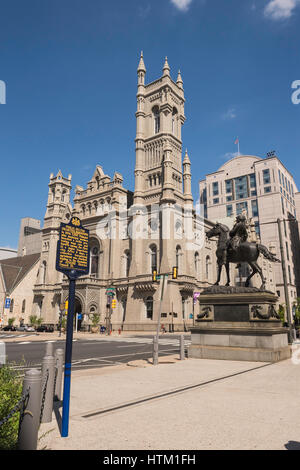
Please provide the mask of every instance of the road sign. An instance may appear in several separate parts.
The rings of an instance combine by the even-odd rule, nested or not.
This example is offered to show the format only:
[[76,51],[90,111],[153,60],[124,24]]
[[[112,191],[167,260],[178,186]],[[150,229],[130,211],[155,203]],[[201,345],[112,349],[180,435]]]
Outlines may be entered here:
[[11,299],[10,298],[6,298],[5,301],[5,308],[8,308],[6,309],[10,308],[11,303]]
[[116,288],[114,287],[109,287],[111,288],[107,288],[106,291],[106,295],[114,295],[116,291]]
[[60,227],[59,238],[57,245],[56,266],[56,270],[65,274],[69,280],[69,292],[68,299],[64,305],[68,312],[67,321],[65,356],[64,385],[61,437],[68,437],[69,419],[70,395],[71,373],[72,353],[73,331],[73,318],[75,306],[75,287],[76,279],[81,276],[89,273],[89,263],[90,259],[89,252],[89,231],[82,227],[80,219],[73,216],[68,224],[61,223]]
[[77,313],[77,318],[78,320],[82,320],[82,314],[81,313]]

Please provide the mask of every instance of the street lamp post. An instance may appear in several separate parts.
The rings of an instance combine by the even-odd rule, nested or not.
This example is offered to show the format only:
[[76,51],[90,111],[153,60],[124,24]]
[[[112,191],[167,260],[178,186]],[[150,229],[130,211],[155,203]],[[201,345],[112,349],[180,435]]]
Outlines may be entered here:
[[292,326],[292,318],[290,306],[289,295],[287,280],[286,269],[285,255],[284,252],[282,236],[281,224],[281,220],[279,217],[277,220],[279,237],[280,247],[281,257],[281,261],[283,278],[285,297],[286,307],[287,313],[287,317],[289,329],[289,341],[292,343],[295,338],[295,332]]
[[[279,218],[275,221],[262,223],[259,225],[264,225],[273,224],[277,223],[278,229],[279,240],[281,256],[281,262],[283,279],[285,298],[288,326],[289,331],[288,334],[289,338],[289,342],[292,343],[296,337],[295,329],[293,328],[292,323],[293,323],[292,318],[289,297],[288,285],[287,281],[285,257],[283,243],[281,225],[281,219]],[[297,219],[284,219],[282,220],[290,222],[292,221],[297,222]]]

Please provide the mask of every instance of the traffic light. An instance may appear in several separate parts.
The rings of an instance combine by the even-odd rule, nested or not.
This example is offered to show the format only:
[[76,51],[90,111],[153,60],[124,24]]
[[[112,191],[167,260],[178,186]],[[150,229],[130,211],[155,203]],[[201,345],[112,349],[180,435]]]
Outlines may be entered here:
[[111,303],[111,307],[114,308],[116,308],[117,300],[116,299],[112,299]]
[[177,279],[178,274],[178,270],[177,266],[176,266],[172,268],[172,279]]
[[152,273],[152,282],[157,282],[158,278],[157,280],[157,270],[153,270]]

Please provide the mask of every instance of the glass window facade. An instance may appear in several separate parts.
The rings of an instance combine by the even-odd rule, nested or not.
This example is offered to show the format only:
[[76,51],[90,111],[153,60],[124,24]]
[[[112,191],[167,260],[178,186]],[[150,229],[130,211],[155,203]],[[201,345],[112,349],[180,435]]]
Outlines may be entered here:
[[227,205],[226,208],[227,217],[228,217],[232,216],[233,212],[233,206],[231,205]]
[[251,201],[252,211],[252,215],[253,217],[257,217],[258,215],[258,205],[257,200],[253,200]]
[[218,182],[214,182],[212,185],[213,192],[213,196],[215,196],[219,194],[219,186]]
[[247,180],[247,176],[241,176],[243,177],[235,178],[235,191],[236,199],[243,199],[249,197],[248,184]]
[[260,229],[259,222],[257,221],[255,221],[255,229],[256,233],[260,238]]
[[246,210],[248,214],[248,204],[246,200],[245,202],[239,203],[237,203],[236,208],[236,213],[237,215],[241,214],[243,210]]
[[215,198],[214,200],[213,198],[213,204],[218,204],[219,202],[219,198]]
[[254,173],[249,175],[250,188],[256,188],[256,177]]
[[232,180],[226,180],[225,182],[226,192],[227,194],[232,193]]
[[270,171],[269,169],[265,169],[264,171],[263,169],[263,182],[264,186],[266,184],[270,184]]
[[270,193],[271,191],[271,186],[268,186],[264,188],[264,192],[266,193]]

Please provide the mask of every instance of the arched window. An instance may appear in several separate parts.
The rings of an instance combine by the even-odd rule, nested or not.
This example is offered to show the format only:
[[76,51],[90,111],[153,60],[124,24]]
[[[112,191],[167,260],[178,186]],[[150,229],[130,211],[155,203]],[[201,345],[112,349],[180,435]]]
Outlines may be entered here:
[[124,256],[125,254],[125,276],[128,277],[129,277],[130,268],[130,264],[131,260],[130,251],[128,250],[126,250]]
[[90,242],[90,275],[94,277],[98,277],[99,273],[99,264],[100,250],[98,241],[94,239],[93,238]]
[[173,106],[172,117],[172,133],[176,135],[176,117],[177,113],[178,113],[176,108],[174,107]]
[[47,265],[46,261],[43,261],[42,268],[42,284],[45,284],[46,282],[46,275]]
[[22,314],[25,313],[26,301],[27,300],[23,299],[22,304],[22,311],[21,309]]
[[182,316],[184,320],[185,318],[185,304],[186,300],[183,296],[182,299]]
[[98,202],[96,201],[93,202],[94,213],[97,214],[98,212]]
[[146,300],[146,318],[152,320],[153,318],[153,298],[152,296],[148,296]]
[[124,324],[126,317],[126,309],[127,301],[127,297],[125,297],[121,300],[122,312],[122,321]]
[[151,245],[150,248],[150,260],[151,272],[154,272],[152,271],[157,270],[157,249],[156,245]]
[[182,247],[178,246],[176,248],[176,264],[175,264],[177,268],[178,271],[181,267],[181,248]]
[[11,299],[10,306],[10,311],[9,309],[10,313],[13,313],[14,305],[14,299]]
[[64,202],[65,202],[66,190],[63,190],[61,197],[61,201]]
[[84,203],[81,207],[81,211],[83,216],[85,216],[85,207]]
[[210,256],[207,256],[206,259],[206,279],[209,279],[210,269],[209,267],[210,263]]
[[196,277],[198,277],[199,271],[199,254],[197,251],[194,256],[194,260],[195,272]]
[[152,110],[153,114],[154,122],[154,133],[156,134],[160,132],[160,119],[159,108],[158,106],[154,106]]

